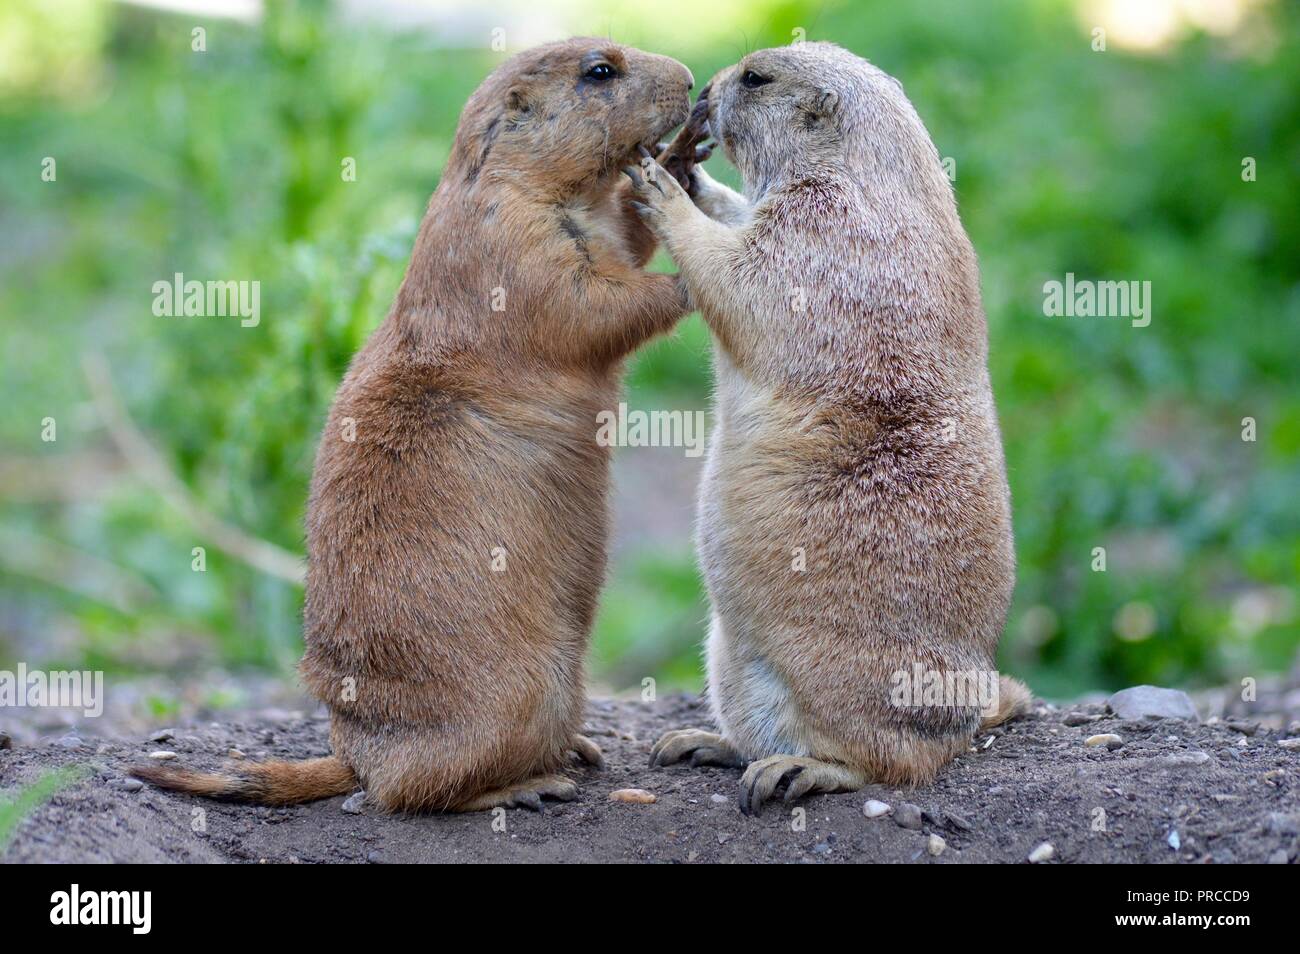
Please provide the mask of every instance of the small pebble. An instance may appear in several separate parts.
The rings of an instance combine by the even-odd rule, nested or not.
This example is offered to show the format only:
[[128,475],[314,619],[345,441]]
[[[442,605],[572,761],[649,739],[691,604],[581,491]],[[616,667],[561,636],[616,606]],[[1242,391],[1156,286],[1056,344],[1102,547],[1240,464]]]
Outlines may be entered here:
[[1288,852],[1284,849],[1278,849],[1269,855],[1268,860],[1268,864],[1282,864],[1284,865],[1288,863]]
[[1146,685],[1121,690],[1108,698],[1107,704],[1111,710],[1122,719],[1137,720],[1148,718],[1176,719],[1197,722],[1198,718],[1195,707],[1190,697],[1184,691]]
[[119,788],[125,791],[130,792],[140,791],[144,786],[143,782],[134,778],[120,779],[116,784]]
[[717,804],[725,804],[730,801],[728,797],[721,794],[715,793],[710,796],[711,803]]
[[964,817],[954,812],[949,811],[945,813],[947,821],[950,826],[962,831],[968,832],[972,831],[974,826]]
[[927,852],[932,856],[936,857],[942,854],[947,847],[946,842],[942,837],[936,834],[930,834],[927,840]]
[[59,739],[56,744],[63,748],[75,750],[82,748],[84,744],[80,738],[73,733],[69,733]]
[[231,748],[227,754],[230,759],[241,760],[246,758],[245,753],[236,748]]
[[1198,751],[1191,752],[1166,754],[1154,760],[1155,764],[1159,767],[1169,769],[1186,769],[1206,766],[1213,761],[1207,753]]
[[1091,736],[1084,741],[1084,745],[1090,747],[1104,746],[1108,750],[1113,751],[1121,748],[1124,744],[1122,739],[1119,735],[1111,733],[1104,733]]
[[1278,745],[1284,749],[1290,751],[1300,751],[1300,738],[1289,738],[1287,739],[1279,740]]
[[893,810],[890,805],[881,801],[875,800],[867,800],[863,807],[863,812],[866,818],[877,818],[889,813]]
[[656,802],[656,796],[651,792],[641,789],[630,788],[617,790],[610,793],[609,797],[610,801],[640,804],[650,804]]
[[896,824],[903,828],[913,830],[920,830],[923,822],[922,810],[914,804],[908,803],[901,803],[894,812],[893,817]]
[[1224,724],[1229,729],[1247,736],[1251,736],[1255,735],[1259,727],[1258,723],[1253,722],[1235,721],[1230,721]]
[[1088,724],[1096,720],[1097,717],[1092,716],[1086,713],[1077,711],[1067,714],[1063,721],[1064,726],[1076,727]]
[[1180,849],[1181,845],[1181,840],[1178,831],[1176,829],[1171,830],[1166,840],[1172,849],[1176,851]]
[[831,845],[825,842],[820,842],[813,846],[812,851],[816,854],[823,855],[831,852]]
[[341,805],[341,809],[344,813],[353,814],[362,814],[365,804],[366,792],[363,790],[355,793],[348,797]]
[[148,741],[153,742],[164,742],[173,738],[174,734],[173,729],[162,729],[153,733],[148,737]]
[[1033,864],[1043,863],[1053,858],[1055,853],[1054,847],[1051,843],[1045,842],[1035,848],[1028,856],[1028,861]]
[[161,761],[168,760],[173,760],[177,758],[177,753],[171,751],[161,750],[148,753],[148,758]]

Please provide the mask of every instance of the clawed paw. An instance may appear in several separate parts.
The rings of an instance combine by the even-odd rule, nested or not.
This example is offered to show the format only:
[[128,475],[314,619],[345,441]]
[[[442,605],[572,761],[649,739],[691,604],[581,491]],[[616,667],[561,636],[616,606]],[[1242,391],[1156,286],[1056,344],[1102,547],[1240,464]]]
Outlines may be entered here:
[[739,768],[745,765],[745,759],[720,735],[696,729],[673,730],[662,736],[652,749],[649,764],[651,768],[675,764],[689,758],[691,766],[715,766]]
[[784,801],[790,802],[813,792],[829,793],[858,790],[866,782],[862,772],[841,764],[826,762],[813,758],[784,755],[775,755],[750,763],[740,780],[739,808],[747,815],[758,815],[764,803],[769,800],[783,783],[786,787]]
[[540,813],[544,811],[544,799],[568,802],[575,799],[578,794],[577,784],[561,774],[549,774],[534,777],[523,782],[485,793],[460,806],[459,811],[483,811],[498,807],[520,808]]
[[580,734],[574,734],[570,741],[570,749],[577,757],[582,762],[597,769],[603,769],[605,765],[603,755],[598,745],[588,737]]
[[562,801],[572,801],[577,797],[578,791],[576,783],[566,777],[559,775],[549,775],[530,780],[518,786],[513,787],[502,804],[508,807],[522,808],[540,813],[544,810],[543,799]]
[[646,150],[639,165],[629,165],[622,170],[631,182],[631,205],[647,224],[657,228],[663,225],[664,215],[670,204],[677,200],[689,202],[689,198],[678,182]]
[[703,93],[695,105],[687,122],[669,145],[660,148],[659,161],[663,168],[693,197],[698,190],[698,181],[695,175],[695,166],[709,158],[714,148],[713,144],[704,142],[710,137],[708,117],[709,107],[707,97]]

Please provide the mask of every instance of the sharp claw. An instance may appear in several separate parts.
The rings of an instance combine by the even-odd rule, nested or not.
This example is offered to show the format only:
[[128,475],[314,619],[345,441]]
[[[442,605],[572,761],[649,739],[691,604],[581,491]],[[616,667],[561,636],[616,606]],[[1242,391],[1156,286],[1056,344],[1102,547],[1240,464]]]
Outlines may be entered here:
[[625,166],[621,171],[631,179],[634,184],[640,189],[643,185],[643,180],[639,168],[635,166]]
[[787,789],[783,800],[788,803],[805,794],[810,790],[811,785],[804,787],[795,786],[796,780],[802,775],[803,767],[798,767],[791,773],[787,779]]
[[706,86],[706,90],[701,93],[693,107],[687,121],[687,127],[694,125],[698,128],[703,128],[707,127],[707,118],[709,109],[707,95],[708,89]]
[[742,813],[748,816],[753,816],[757,814],[754,807],[751,803],[753,784],[748,786],[742,785],[740,789],[739,800],[739,806]]
[[653,213],[654,210],[649,206],[636,201],[631,201],[630,204],[637,213],[642,216]]
[[637,147],[639,155],[643,158],[652,158],[650,151],[642,144],[638,144],[638,147]]
[[521,791],[516,794],[513,800],[515,805],[538,813],[544,813],[544,808],[540,794],[534,791]]

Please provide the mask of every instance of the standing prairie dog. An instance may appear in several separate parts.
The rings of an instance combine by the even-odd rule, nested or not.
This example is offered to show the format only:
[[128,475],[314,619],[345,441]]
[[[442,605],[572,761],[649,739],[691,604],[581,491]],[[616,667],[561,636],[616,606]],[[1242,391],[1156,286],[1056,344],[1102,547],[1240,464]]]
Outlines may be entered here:
[[[666,734],[652,750],[651,765],[679,762],[742,766],[740,808],[754,813],[785,782],[787,801],[808,793],[854,790],[869,782],[922,784],[969,744],[978,727],[1003,721],[1026,707],[1029,690],[992,669],[1015,578],[1010,499],[986,361],[987,339],[975,256],[958,217],[951,187],[927,132],[895,79],[831,43],[806,43],[756,52],[713,78],[688,124],[666,154],[672,175],[653,162],[630,170],[642,214],[669,250],[716,340],[717,419],[699,497],[698,550],[713,609],[706,654],[711,704],[720,734],[688,729]],[[745,178],[743,197],[718,184],[688,162],[706,124]],[[965,686],[966,696],[922,695],[920,683]]]
[[655,241],[628,206],[619,168],[687,118],[692,77],[681,63],[600,39],[580,38],[525,51],[498,68],[472,95],[461,117],[450,159],[422,223],[408,270],[391,312],[354,360],[338,391],[319,447],[308,509],[305,684],[330,710],[333,755],[308,761],[237,765],[226,776],[148,765],[136,773],[164,787],[220,798],[288,805],[365,788],[368,801],[385,810],[478,810],[500,805],[539,808],[543,797],[571,799],[576,785],[560,772],[569,751],[598,764],[600,749],[579,733],[584,708],[583,659],[606,563],[608,450],[596,442],[598,414],[618,402],[621,359],[646,339],[671,328],[685,311],[686,297],[676,277],[642,271]]

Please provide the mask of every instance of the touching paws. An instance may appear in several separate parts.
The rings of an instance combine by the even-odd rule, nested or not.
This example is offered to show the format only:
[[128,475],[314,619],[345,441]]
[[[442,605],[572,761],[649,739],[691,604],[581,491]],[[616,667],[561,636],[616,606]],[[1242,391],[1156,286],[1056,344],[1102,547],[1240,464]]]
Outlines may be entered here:
[[659,162],[693,198],[698,194],[699,182],[695,169],[696,165],[707,160],[713,152],[713,144],[704,143],[710,134],[708,119],[709,105],[706,97],[703,93],[695,105],[687,122],[669,145],[660,149]]
[[664,239],[669,219],[675,210],[694,207],[689,196],[675,178],[645,150],[639,166],[626,166],[623,171],[631,181],[632,195],[632,206],[642,219],[660,238]]

